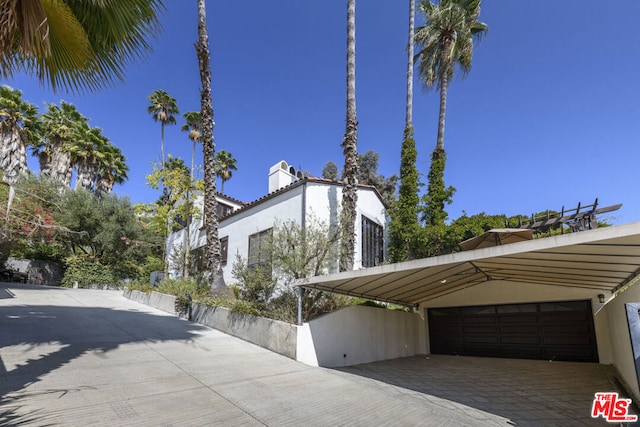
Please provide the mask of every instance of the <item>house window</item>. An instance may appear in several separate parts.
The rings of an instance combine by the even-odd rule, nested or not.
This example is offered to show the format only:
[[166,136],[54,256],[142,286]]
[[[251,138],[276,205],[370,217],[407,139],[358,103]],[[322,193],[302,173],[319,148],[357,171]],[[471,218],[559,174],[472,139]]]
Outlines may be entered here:
[[[194,266],[197,272],[201,272],[205,271],[207,267],[206,262],[206,247],[202,246],[191,251],[192,265],[192,269]],[[227,264],[228,244],[228,235],[220,239],[221,265],[225,266]]]
[[371,267],[382,264],[384,260],[384,244],[383,227],[366,217],[362,215],[362,267]]
[[226,236],[220,239],[221,264],[224,266],[227,264],[228,248],[228,236]]
[[268,229],[249,236],[249,243],[248,266],[250,269],[261,268],[271,271],[271,262],[270,243],[272,235],[272,229]]
[[232,212],[233,212],[233,207],[229,205],[219,202],[218,203],[216,213],[217,213],[218,219],[222,218],[228,215]]

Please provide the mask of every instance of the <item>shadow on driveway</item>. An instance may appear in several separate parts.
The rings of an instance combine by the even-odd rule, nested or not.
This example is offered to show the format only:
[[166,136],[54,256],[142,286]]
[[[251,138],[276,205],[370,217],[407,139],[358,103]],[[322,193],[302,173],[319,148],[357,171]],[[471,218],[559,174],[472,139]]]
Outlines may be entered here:
[[[15,403],[24,397],[26,387],[38,382],[45,376],[87,353],[107,353],[124,344],[146,342],[177,341],[190,342],[203,326],[173,318],[138,311],[134,309],[120,310],[98,307],[84,307],[53,305],[4,305],[0,304],[0,425],[20,425],[37,419],[38,414],[16,415],[16,407],[8,404]],[[45,393],[65,394],[75,391],[70,389],[35,391],[40,394]],[[38,291],[50,289],[53,297],[57,289],[38,287]],[[0,295],[11,291],[0,285]],[[152,327],[161,322],[162,328]]]

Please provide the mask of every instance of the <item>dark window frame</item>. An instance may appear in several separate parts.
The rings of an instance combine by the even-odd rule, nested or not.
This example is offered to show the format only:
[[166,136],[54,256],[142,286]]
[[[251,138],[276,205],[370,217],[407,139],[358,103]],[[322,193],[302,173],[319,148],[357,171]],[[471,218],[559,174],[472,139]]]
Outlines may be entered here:
[[272,272],[272,262],[270,250],[270,243],[274,229],[270,228],[253,234],[248,237],[248,247],[247,266],[251,269],[262,268],[269,272]]
[[219,239],[220,243],[221,263],[221,265],[226,266],[228,261],[228,247],[229,237],[225,236]]
[[384,261],[384,230],[382,226],[376,222],[361,214],[361,261],[362,267],[366,268],[381,265]]

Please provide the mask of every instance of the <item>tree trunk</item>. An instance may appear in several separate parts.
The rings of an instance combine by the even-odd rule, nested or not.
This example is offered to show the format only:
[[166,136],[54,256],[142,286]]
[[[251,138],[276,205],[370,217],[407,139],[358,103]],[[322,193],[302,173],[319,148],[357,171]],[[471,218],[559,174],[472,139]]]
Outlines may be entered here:
[[204,160],[204,210],[206,234],[206,242],[205,251],[207,270],[204,275],[209,284],[212,295],[225,295],[233,298],[233,292],[225,285],[221,265],[221,252],[218,234],[217,201],[216,197],[215,152],[215,143],[213,134],[214,122],[214,114],[211,93],[211,76],[209,46],[206,21],[206,11],[205,0],[198,0],[198,39],[196,46],[201,82],[201,103],[202,137]]
[[65,187],[69,187],[71,182],[72,174],[71,158],[69,154],[64,150],[62,142],[59,142],[51,147],[51,157],[49,175],[52,179],[58,182]]
[[95,174],[95,169],[92,163],[87,159],[82,159],[82,161],[78,163],[77,168],[77,175],[75,188],[82,188],[88,191],[93,191],[94,178]]
[[16,183],[20,175],[27,170],[26,150],[19,131],[15,129],[8,129],[3,131],[0,140],[3,142],[1,151],[2,155],[0,158],[0,168],[4,174],[4,181],[12,184]]
[[[185,244],[184,261],[183,278],[189,278],[190,274],[190,229],[192,220],[191,197],[191,193],[189,188],[187,191],[187,201],[188,205],[187,210],[186,223]],[[194,179],[195,157],[196,141],[194,138],[193,143],[192,151],[191,174],[191,179],[190,186],[194,183]]]
[[164,145],[165,147],[164,141],[164,137],[165,131],[164,133],[165,123],[161,121],[161,160],[162,170],[164,170],[165,162],[165,154]]
[[449,68],[450,59],[447,53],[450,49],[450,45],[451,41],[445,41],[443,48],[444,54],[442,68],[441,67],[440,86],[440,98],[439,113],[438,128],[436,150],[438,152],[444,152],[444,147],[445,117],[446,113],[447,95],[449,80]]
[[408,53],[407,76],[406,112],[406,119],[405,128],[409,128],[413,127],[412,122],[413,96],[413,83],[414,55],[415,9],[415,0],[409,0],[410,11],[409,12],[409,19],[408,42],[407,49]]
[[353,270],[354,264],[356,207],[357,203],[357,177],[358,173],[357,156],[357,131],[355,77],[355,0],[347,0],[347,94],[346,117],[346,129],[342,145],[345,158],[343,184],[341,227],[341,246],[339,267],[341,271]]

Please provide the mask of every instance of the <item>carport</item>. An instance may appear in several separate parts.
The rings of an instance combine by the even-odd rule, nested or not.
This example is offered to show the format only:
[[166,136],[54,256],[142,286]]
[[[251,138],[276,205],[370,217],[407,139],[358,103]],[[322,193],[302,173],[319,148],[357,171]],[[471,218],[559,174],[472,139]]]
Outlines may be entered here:
[[409,306],[424,314],[429,353],[471,355],[558,360],[591,361],[615,365],[634,391],[638,393],[635,359],[632,352],[624,303],[640,301],[640,292],[633,287],[615,299],[616,292],[631,284],[640,272],[640,223],[632,223],[458,253],[436,257],[311,278],[301,284],[303,288],[321,290]]

